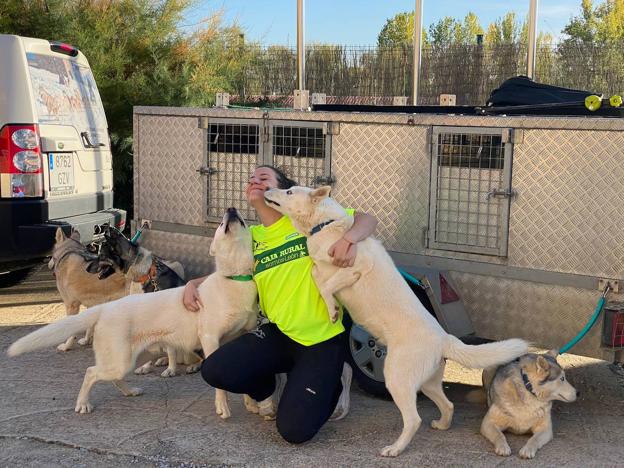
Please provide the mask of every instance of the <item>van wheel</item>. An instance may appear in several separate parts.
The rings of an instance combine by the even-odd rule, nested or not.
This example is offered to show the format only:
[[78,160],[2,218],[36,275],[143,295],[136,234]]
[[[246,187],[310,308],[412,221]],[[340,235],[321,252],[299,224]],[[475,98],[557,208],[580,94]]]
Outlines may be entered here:
[[13,286],[18,284],[25,280],[30,272],[34,269],[32,267],[8,272],[0,274],[0,288],[4,288]]
[[347,359],[353,370],[353,376],[359,387],[366,392],[374,396],[390,399],[392,399],[385,385],[385,381],[383,373],[384,363],[386,355],[386,347],[380,343],[365,329],[352,321],[351,317],[345,311],[343,322],[347,335]]

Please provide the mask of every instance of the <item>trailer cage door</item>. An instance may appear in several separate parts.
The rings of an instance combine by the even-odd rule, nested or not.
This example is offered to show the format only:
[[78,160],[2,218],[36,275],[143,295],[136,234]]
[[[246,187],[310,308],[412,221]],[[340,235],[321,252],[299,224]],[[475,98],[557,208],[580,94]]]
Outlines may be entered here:
[[428,247],[432,249],[499,256],[507,256],[510,201],[514,194],[511,185],[512,156],[511,129],[502,128],[454,127],[433,127],[431,143],[431,174],[429,212]]
[[219,222],[227,207],[236,207],[246,220],[256,221],[255,211],[248,205],[245,195],[245,187],[255,167],[264,164],[273,165],[282,169],[301,186],[318,186],[334,183],[331,174],[331,136],[327,131],[327,124],[323,122],[296,121],[259,119],[210,119],[203,120],[202,125],[206,132],[205,143],[206,165],[198,171],[207,176],[205,213],[207,222]]

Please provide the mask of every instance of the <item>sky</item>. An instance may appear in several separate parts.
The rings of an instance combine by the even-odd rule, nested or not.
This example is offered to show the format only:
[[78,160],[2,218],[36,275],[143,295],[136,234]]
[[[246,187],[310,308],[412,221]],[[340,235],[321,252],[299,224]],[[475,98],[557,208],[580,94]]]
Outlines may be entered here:
[[[349,45],[375,45],[377,37],[387,19],[399,13],[414,10],[416,0],[305,0],[305,41]],[[193,29],[201,19],[222,10],[224,23],[229,24],[235,21],[243,28],[247,40],[259,42],[265,44],[296,45],[296,10],[297,0],[197,0],[197,5],[187,13],[182,25],[188,30]],[[423,29],[445,16],[462,18],[472,10],[479,18],[485,30],[488,24],[503,16],[507,11],[515,11],[520,18],[525,18],[528,12],[530,0],[423,0]],[[560,36],[560,31],[572,16],[580,15],[582,0],[538,0],[538,32],[550,33],[556,38]]]

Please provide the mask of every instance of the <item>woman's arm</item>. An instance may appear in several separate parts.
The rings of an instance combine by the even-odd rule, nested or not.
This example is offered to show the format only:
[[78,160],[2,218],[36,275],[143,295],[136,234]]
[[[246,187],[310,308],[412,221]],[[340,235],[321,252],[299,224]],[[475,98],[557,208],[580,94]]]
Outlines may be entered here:
[[344,234],[342,238],[332,245],[327,253],[333,258],[333,264],[340,267],[349,267],[353,266],[357,253],[357,242],[365,239],[374,233],[378,222],[374,216],[361,212],[354,213],[354,222],[352,227]]
[[198,312],[203,305],[197,289],[200,284],[208,277],[204,276],[205,277],[196,278],[189,281],[186,285],[183,294],[183,303],[186,309],[192,312]]

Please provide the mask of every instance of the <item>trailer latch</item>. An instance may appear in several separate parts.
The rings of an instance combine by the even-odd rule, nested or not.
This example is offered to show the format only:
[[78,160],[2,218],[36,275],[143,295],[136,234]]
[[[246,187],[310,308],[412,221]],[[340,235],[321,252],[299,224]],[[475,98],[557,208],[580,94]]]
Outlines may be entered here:
[[218,172],[218,170],[214,168],[203,166],[195,170],[201,175],[211,175]]

